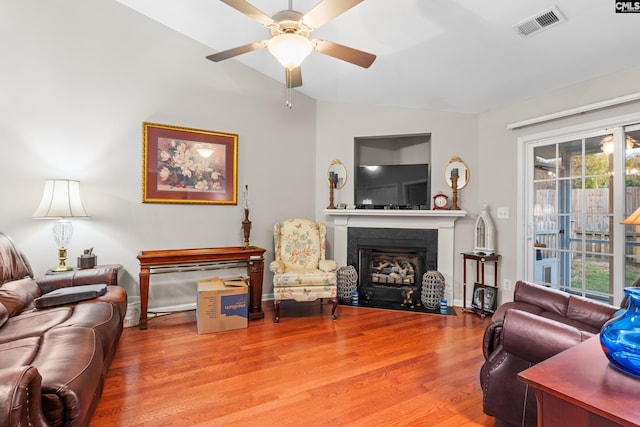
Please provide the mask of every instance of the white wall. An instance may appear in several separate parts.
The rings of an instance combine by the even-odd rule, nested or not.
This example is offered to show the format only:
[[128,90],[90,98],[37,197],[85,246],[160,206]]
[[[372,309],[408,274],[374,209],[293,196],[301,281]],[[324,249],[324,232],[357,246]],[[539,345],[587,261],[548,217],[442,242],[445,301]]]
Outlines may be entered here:
[[[271,80],[233,61],[216,64],[204,59],[212,51],[110,0],[19,0],[0,0],[0,50],[3,64],[0,68],[0,145],[2,149],[0,231],[7,233],[26,254],[38,276],[57,264],[55,244],[51,235],[52,221],[30,219],[41,197],[45,178],[79,178],[84,204],[92,219],[74,221],[75,233],[69,248],[69,264],[75,266],[82,249],[94,246],[99,264],[120,263],[127,269],[123,284],[132,295],[138,294],[138,263],[136,257],[140,250],[241,245],[242,202],[239,206],[160,204],[142,204],[142,121],[234,133],[239,134],[239,187],[249,184],[253,230],[250,242],[267,249],[267,266],[272,257],[272,224],[288,216],[314,217],[315,160],[312,155],[315,141],[315,101],[294,92],[294,109],[285,109],[283,83]],[[265,276],[265,293],[271,293],[271,274]]]

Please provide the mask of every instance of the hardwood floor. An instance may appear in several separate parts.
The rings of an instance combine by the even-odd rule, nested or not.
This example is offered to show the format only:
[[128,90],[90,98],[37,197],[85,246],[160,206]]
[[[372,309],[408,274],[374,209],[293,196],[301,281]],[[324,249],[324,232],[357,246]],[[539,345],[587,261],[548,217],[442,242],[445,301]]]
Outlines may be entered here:
[[250,321],[248,329],[198,335],[194,311],[168,315],[150,320],[148,330],[125,329],[106,379],[103,394],[90,426],[326,426],[494,426],[493,418],[483,414],[479,372],[483,360],[481,348],[482,334],[488,321],[470,313],[446,316],[413,313],[358,307],[338,306],[338,321],[330,320],[330,308],[316,303],[299,303],[284,301],[281,306],[281,322],[273,324],[271,304],[264,302],[265,320]]

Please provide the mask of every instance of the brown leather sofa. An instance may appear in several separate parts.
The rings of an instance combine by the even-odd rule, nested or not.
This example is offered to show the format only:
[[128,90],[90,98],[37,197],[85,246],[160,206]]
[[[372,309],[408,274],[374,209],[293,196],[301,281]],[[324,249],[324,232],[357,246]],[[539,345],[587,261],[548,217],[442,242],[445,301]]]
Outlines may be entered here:
[[483,342],[483,351],[485,360],[480,373],[480,380],[483,392],[483,412],[496,418],[496,425],[505,426],[536,426],[537,421],[535,393],[516,377],[518,373],[579,343],[599,333],[603,324],[613,316],[618,308],[582,298],[524,281],[518,281],[515,286],[513,302],[504,303],[497,309],[485,331]]
[[[123,288],[117,286],[117,270],[112,268],[100,268],[59,273],[34,280],[32,271],[25,258],[6,235],[0,232],[0,426],[87,426],[101,396],[105,375],[115,353],[117,344],[122,332],[127,305],[127,296]],[[105,294],[94,299],[42,309],[35,308],[34,300],[44,294],[63,287],[102,283],[108,285]]]

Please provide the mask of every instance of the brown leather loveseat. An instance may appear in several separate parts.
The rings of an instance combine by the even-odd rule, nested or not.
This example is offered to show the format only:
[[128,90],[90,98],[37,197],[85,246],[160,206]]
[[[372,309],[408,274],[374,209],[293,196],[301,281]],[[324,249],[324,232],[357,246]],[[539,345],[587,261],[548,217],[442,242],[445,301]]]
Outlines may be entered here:
[[[108,268],[64,272],[34,280],[32,270],[24,257],[7,236],[0,232],[0,426],[87,426],[99,400],[108,367],[114,357],[117,343],[121,335],[128,298],[123,288],[117,286],[117,270]],[[41,309],[35,308],[35,299],[56,289],[87,284],[107,284],[106,294],[93,299]]]
[[599,333],[604,323],[612,317],[618,308],[523,281],[518,281],[515,286],[513,302],[504,303],[497,309],[485,331],[483,343],[483,350],[485,361],[481,369],[480,377],[483,393],[483,404],[484,412],[496,418],[496,425],[509,426],[535,426],[537,422],[535,393],[516,377],[518,373],[579,343]]

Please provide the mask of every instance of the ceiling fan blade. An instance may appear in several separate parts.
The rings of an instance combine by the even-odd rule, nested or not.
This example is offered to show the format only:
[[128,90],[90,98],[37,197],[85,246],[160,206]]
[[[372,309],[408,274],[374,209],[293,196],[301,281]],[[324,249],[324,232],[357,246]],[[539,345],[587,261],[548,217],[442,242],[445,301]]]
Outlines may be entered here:
[[376,55],[335,43],[318,39],[313,41],[314,49],[320,53],[357,65],[364,68],[369,68],[376,58]]
[[219,0],[224,3],[253,19],[257,21],[266,27],[274,25],[275,21],[270,17],[249,3],[243,0]]
[[301,65],[291,70],[285,68],[285,72],[286,86],[288,88],[293,88],[302,86]]
[[206,58],[214,62],[218,62],[224,60],[243,54],[247,53],[267,47],[268,43],[267,39],[262,41],[248,44],[207,56]]
[[304,15],[301,19],[311,30],[315,30],[351,8],[362,2],[364,0],[324,0],[319,3],[310,11]]

